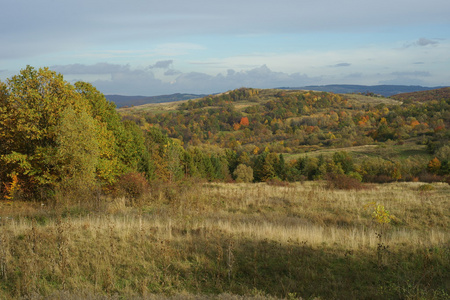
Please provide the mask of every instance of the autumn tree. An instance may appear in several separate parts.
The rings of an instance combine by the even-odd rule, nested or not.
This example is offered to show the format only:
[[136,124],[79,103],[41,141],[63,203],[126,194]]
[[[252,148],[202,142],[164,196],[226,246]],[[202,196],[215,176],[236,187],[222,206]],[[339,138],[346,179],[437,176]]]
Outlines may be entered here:
[[439,173],[441,167],[441,163],[439,159],[436,157],[435,157],[431,160],[430,160],[427,166],[428,170],[432,173],[436,173],[435,174]]
[[9,182],[12,175],[16,176],[24,192],[28,193],[32,196],[50,194],[57,190],[100,184],[108,185],[114,183],[119,176],[127,172],[143,170],[145,165],[145,149],[142,135],[136,125],[123,123],[113,104],[91,85],[87,83],[79,82],[73,85],[64,80],[62,75],[45,68],[38,69],[28,66],[18,74],[0,85],[0,181]]
[[242,117],[240,123],[241,126],[249,126],[249,121],[248,117]]
[[[0,123],[0,162],[2,169],[0,174],[2,181],[8,182],[8,178],[13,174],[17,174],[24,191],[34,195],[39,189],[51,190],[58,186],[65,176],[92,178],[92,167],[86,165],[92,163],[97,150],[98,124],[91,116],[91,109],[87,100],[78,93],[71,84],[63,80],[63,76],[45,68],[37,70],[29,66],[3,84],[1,84]],[[73,140],[73,147],[69,146],[69,140]],[[90,133],[85,132],[85,128],[90,129]],[[87,154],[88,158],[82,158],[83,154]],[[71,124],[76,120],[78,124]],[[66,161],[70,165],[63,165]],[[85,146],[80,142],[85,141]]]

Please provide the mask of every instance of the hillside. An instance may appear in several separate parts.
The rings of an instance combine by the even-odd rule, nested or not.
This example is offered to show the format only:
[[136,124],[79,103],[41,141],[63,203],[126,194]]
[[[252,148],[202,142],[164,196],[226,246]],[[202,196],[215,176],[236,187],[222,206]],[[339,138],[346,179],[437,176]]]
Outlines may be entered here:
[[413,92],[430,90],[440,88],[438,87],[409,86],[403,85],[376,85],[372,86],[364,85],[355,85],[335,84],[333,85],[316,85],[306,86],[298,88],[282,88],[285,89],[296,89],[309,90],[322,91],[336,93],[365,93],[379,95],[387,97],[402,93],[408,93]]
[[[360,85],[334,85],[327,85],[321,86],[315,85],[296,88],[282,87],[276,89],[291,90],[308,90],[329,92],[341,94],[359,94],[388,97],[402,93],[406,93],[436,89],[436,87],[410,86],[394,85],[378,85],[374,86]],[[104,95],[108,100],[114,102],[118,108],[129,107],[155,103],[159,103],[176,102],[186,100],[201,98],[208,95],[193,94],[189,94],[175,93],[177,94],[153,96],[133,96],[111,95]]]
[[424,91],[409,93],[404,93],[393,96],[391,98],[401,101],[409,101],[424,102],[436,100],[437,101],[445,101],[450,98],[450,87],[446,87],[444,88],[434,89],[432,90]]
[[152,103],[158,103],[175,102],[184,100],[200,98],[207,95],[185,94],[175,93],[177,94],[154,96],[132,96],[110,95],[105,95],[106,99],[115,103],[117,107],[126,107],[137,106]]
[[[284,179],[295,180],[304,176],[309,179],[320,178],[333,168],[329,158],[341,150],[349,154],[355,164],[366,164],[366,171],[360,169],[360,174],[368,180],[381,177],[388,181],[400,178],[412,178],[428,172],[427,163],[437,154],[440,164],[438,174],[448,174],[448,149],[443,147],[448,144],[449,112],[450,98],[446,98],[441,101],[430,101],[422,104],[404,103],[394,99],[351,94],[339,94],[299,90],[259,89],[243,88],[218,95],[212,95],[200,99],[168,104],[151,105],[119,110],[125,119],[134,120],[142,127],[149,126],[156,128],[169,137],[179,140],[186,149],[199,147],[208,153],[222,153],[229,150],[234,159],[227,158],[232,174],[237,164],[248,160],[248,164],[252,166],[257,180],[262,180],[266,175],[258,174],[257,159],[264,159],[268,153],[276,154],[275,163],[280,159],[279,154],[293,166],[297,163],[297,167],[282,175]],[[314,151],[325,155],[314,155],[312,170],[298,170],[306,167],[300,161]],[[278,176],[275,172],[268,176]],[[377,168],[371,171],[367,168]]]

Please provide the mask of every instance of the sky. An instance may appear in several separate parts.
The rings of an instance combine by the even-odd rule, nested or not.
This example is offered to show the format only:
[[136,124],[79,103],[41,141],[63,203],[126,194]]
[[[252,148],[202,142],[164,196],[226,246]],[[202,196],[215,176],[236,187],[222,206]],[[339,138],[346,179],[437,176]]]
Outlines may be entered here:
[[178,93],[191,93],[200,94],[217,93],[241,87],[266,88],[334,84],[360,84],[367,85],[390,84],[434,86],[450,86],[450,0],[438,0],[233,0],[157,0],[2,0],[2,16],[0,20],[0,81],[4,82],[29,65],[36,68],[47,67],[63,75],[68,82],[89,81],[104,94],[135,95],[151,96]]

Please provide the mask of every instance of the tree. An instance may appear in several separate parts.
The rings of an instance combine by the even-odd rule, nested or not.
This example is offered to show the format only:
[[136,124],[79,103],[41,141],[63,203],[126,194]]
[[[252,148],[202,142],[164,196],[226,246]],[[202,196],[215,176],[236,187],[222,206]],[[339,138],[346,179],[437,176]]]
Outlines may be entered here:
[[[46,68],[36,70],[28,65],[19,75],[14,76],[1,86],[0,121],[0,150],[1,180],[8,182],[7,178],[13,173],[17,175],[24,191],[34,195],[39,189],[52,190],[59,184],[67,170],[72,169],[74,175],[81,170],[80,166],[63,168],[61,158],[65,155],[80,157],[73,152],[81,150],[75,146],[71,154],[63,149],[65,146],[62,128],[66,126],[70,119],[81,118],[80,122],[82,122],[93,130],[97,125],[90,115],[90,107],[87,101],[68,82],[64,81],[62,76]],[[78,141],[83,139],[84,130],[77,130],[66,132],[67,135],[79,135],[74,139]],[[74,165],[82,163],[78,160]],[[95,139],[95,134],[89,138]],[[91,150],[95,153],[93,145]]]
[[[101,148],[101,161],[98,172],[101,176],[103,180],[109,183],[114,183],[118,176],[125,173],[137,171],[137,166],[139,159],[139,151],[142,151],[143,138],[136,135],[136,130],[129,123],[125,125],[121,120],[121,116],[117,113],[115,104],[107,100],[103,94],[99,92],[96,88],[89,83],[83,82],[75,82],[76,91],[89,103],[90,107],[91,116],[97,120],[101,124],[103,133],[99,137],[107,137],[107,140],[100,144],[107,148]],[[142,149],[135,149],[136,142],[140,145]],[[127,126],[129,130],[124,127]]]
[[135,127],[128,124],[127,131],[113,104],[91,85],[87,83],[77,82],[74,86],[64,80],[62,75],[45,68],[38,69],[28,66],[17,75],[0,84],[0,181],[9,182],[8,178],[15,174],[24,192],[33,196],[44,193],[49,194],[58,189],[79,185],[85,186],[98,183],[113,184],[120,175],[143,166],[145,157],[142,134],[138,134]]
[[253,170],[251,167],[244,164],[239,164],[237,168],[235,170],[233,174],[235,176],[236,180],[236,182],[241,183],[247,183],[253,181]]
[[245,126],[249,126],[249,121],[248,117],[242,117],[240,123],[240,125]]
[[335,152],[333,155],[333,160],[336,165],[338,165],[340,164],[345,174],[347,174],[353,171],[354,171],[354,165],[353,160],[351,156],[348,152],[340,151],[339,152]]
[[72,182],[83,183],[87,185],[92,185],[95,181],[95,174],[99,156],[99,147],[97,138],[96,121],[88,115],[86,111],[78,112],[74,111],[70,106],[62,112],[61,119],[55,130],[56,136],[56,146],[55,165],[61,177],[61,182],[68,188],[73,188]]
[[441,164],[440,160],[436,157],[433,158],[433,159],[429,161],[428,166],[427,166],[429,171],[436,174],[439,173],[440,167],[441,169]]

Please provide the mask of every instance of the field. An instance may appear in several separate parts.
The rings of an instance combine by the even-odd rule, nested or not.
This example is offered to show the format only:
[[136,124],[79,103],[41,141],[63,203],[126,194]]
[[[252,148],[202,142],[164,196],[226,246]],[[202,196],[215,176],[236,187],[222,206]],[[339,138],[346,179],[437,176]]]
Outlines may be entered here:
[[386,145],[369,145],[346,147],[336,149],[332,148],[326,149],[321,149],[314,151],[302,153],[294,153],[296,154],[288,153],[284,154],[287,161],[298,160],[299,158],[307,156],[312,157],[319,157],[320,155],[329,156],[338,151],[343,151],[349,153],[354,158],[355,162],[360,163],[366,159],[375,157],[379,157],[383,159],[395,159],[401,161],[413,157],[416,159],[421,159],[428,162],[433,157],[427,152],[426,145],[418,145],[412,142],[409,142],[402,145],[398,145],[392,144],[388,146]]
[[426,184],[420,182],[367,185],[362,190],[345,190],[329,189],[322,181],[285,184],[241,184],[209,183],[189,181],[177,184],[153,184],[151,192],[138,199],[92,197],[88,199],[60,199],[58,203],[0,202],[0,299],[28,298],[33,299],[131,299],[210,299],[356,299],[448,299],[450,287],[450,186],[444,183]]

